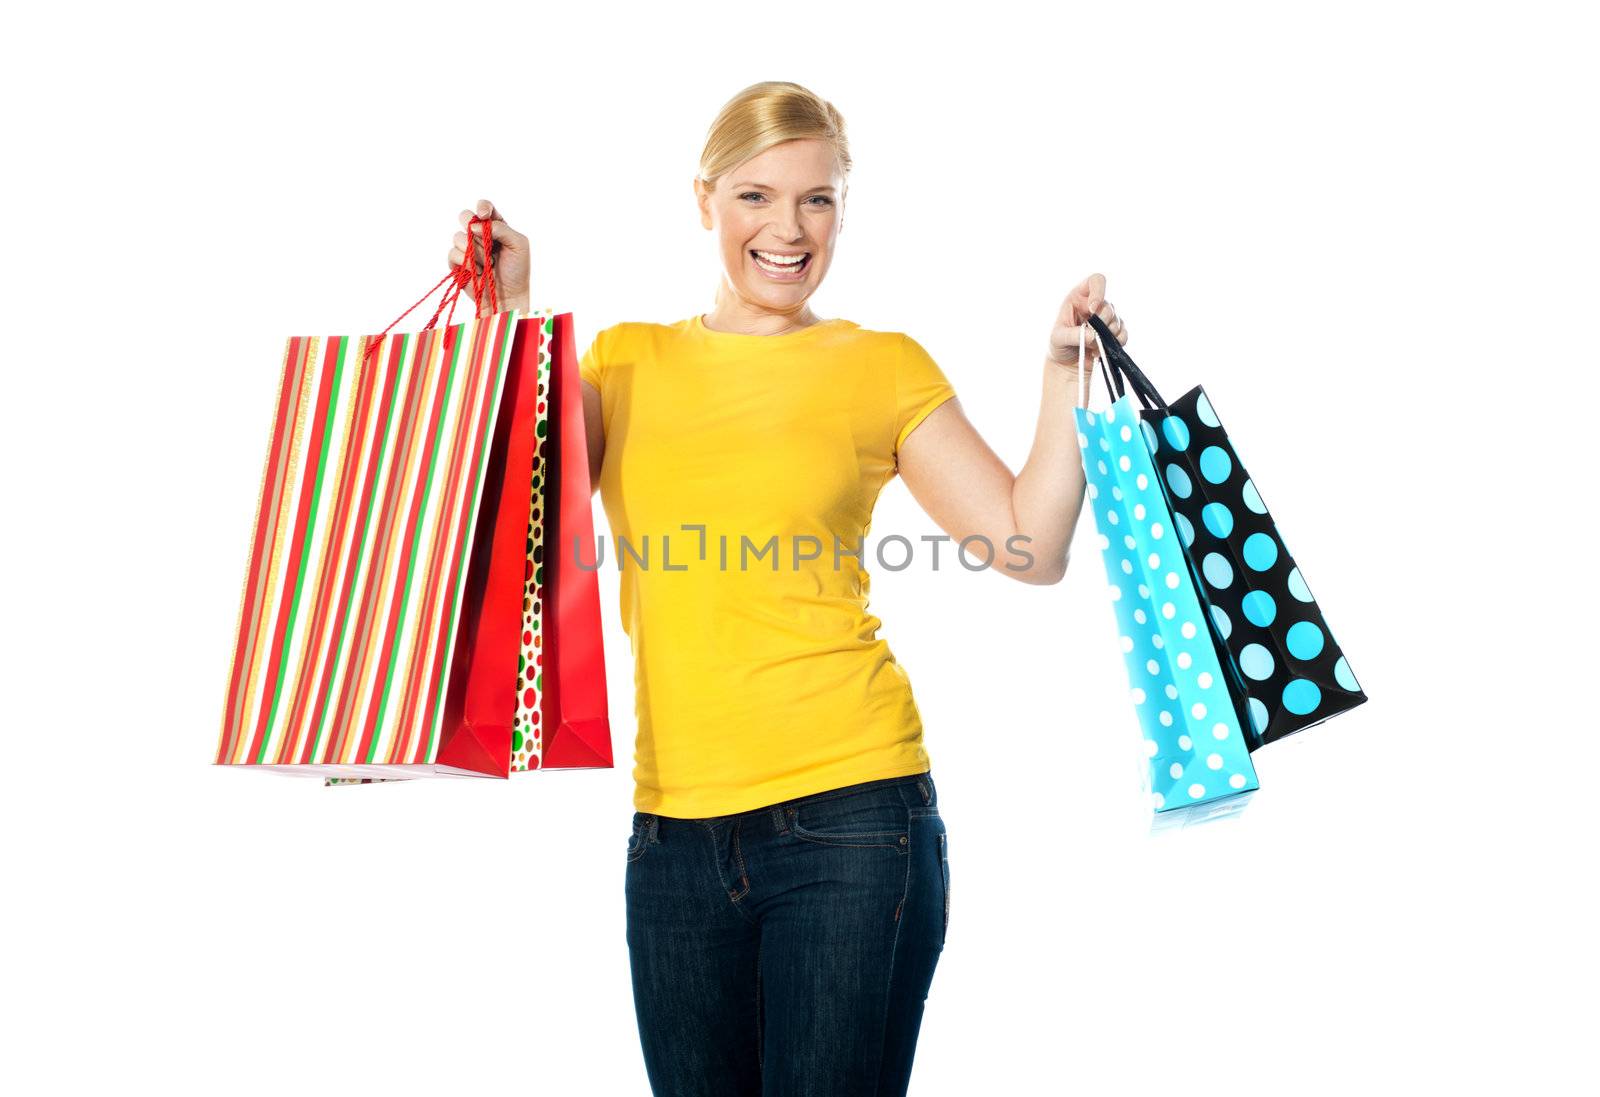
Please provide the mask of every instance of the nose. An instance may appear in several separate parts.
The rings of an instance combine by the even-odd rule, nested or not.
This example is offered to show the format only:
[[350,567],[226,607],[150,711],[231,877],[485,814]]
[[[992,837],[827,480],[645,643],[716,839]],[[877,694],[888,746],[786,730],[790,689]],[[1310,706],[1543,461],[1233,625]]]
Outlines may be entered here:
[[771,228],[775,236],[786,243],[792,243],[801,238],[803,234],[799,224],[799,219],[793,211],[785,211],[775,215]]

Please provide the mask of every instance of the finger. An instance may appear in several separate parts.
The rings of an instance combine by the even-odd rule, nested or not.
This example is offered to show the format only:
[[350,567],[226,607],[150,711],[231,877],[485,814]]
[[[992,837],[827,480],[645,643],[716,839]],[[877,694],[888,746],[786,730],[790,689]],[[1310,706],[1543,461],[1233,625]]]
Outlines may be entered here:
[[[498,245],[508,246],[513,250],[518,250],[524,245],[525,237],[502,219],[488,222],[491,239]],[[481,244],[484,225],[481,221],[478,225],[473,225],[469,228],[474,240]]]
[[464,228],[469,228],[481,232],[481,226],[472,224],[475,218],[480,222],[487,221],[492,225],[492,231],[498,231],[505,222],[503,217],[490,201],[485,199],[478,201],[473,209],[469,210],[463,209],[458,215],[458,222]]
[[1081,354],[1085,362],[1090,362],[1100,352],[1096,334],[1092,329],[1080,324],[1064,325],[1064,336],[1060,341],[1061,347],[1075,360]]
[[1075,296],[1092,296],[1096,295],[1103,296],[1104,292],[1104,276],[1096,273],[1085,277],[1073,291]]
[[1117,318],[1115,312],[1114,306],[1109,302],[1102,300],[1094,312],[1109,328],[1113,325]]
[[459,219],[464,227],[473,219],[488,220],[501,219],[492,203],[486,199],[479,199],[471,210],[462,210]]
[[[508,248],[514,252],[520,252],[526,249],[526,238],[503,220],[489,222],[490,235],[494,245],[494,253],[497,258],[502,249]],[[483,254],[482,243],[483,224],[468,226],[464,220],[463,225],[469,231],[455,234],[454,242],[457,247],[465,248],[465,239],[470,233],[474,254],[481,262]],[[467,211],[463,211],[463,217],[468,216]]]
[[1086,300],[1083,310],[1085,314],[1099,314],[1100,309],[1105,305],[1105,294],[1106,280],[1104,275],[1096,273],[1090,276],[1082,283]]
[[[1078,325],[1063,325],[1061,330],[1062,334],[1059,342],[1065,349],[1076,350],[1080,345],[1084,345],[1083,329]],[[1088,336],[1092,338],[1092,331]]]
[[[489,203],[480,201],[474,210],[462,209],[458,215],[458,222],[461,227],[481,236],[484,220],[489,220],[491,231],[498,239],[498,233],[508,226]],[[487,206],[489,214],[482,212]],[[475,217],[480,223],[473,224]]]
[[[470,234],[470,245],[472,254],[477,264],[481,266],[484,260],[484,250],[481,236],[474,232]],[[465,253],[469,245],[469,233],[457,233],[453,238],[454,247]]]

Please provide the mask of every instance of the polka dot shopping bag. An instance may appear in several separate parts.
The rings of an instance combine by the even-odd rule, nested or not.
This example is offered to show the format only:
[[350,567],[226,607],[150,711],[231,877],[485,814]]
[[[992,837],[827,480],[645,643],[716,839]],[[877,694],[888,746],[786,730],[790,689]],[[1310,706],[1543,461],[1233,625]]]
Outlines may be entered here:
[[1096,316],[1090,318],[1108,357],[1107,380],[1125,400],[1139,399],[1138,419],[1178,533],[1207,609],[1207,621],[1230,661],[1229,672],[1246,695],[1246,730],[1251,750],[1350,710],[1367,699],[1267,508],[1258,487],[1245,468],[1203,387],[1197,386],[1169,406]]
[[1227,672],[1227,653],[1207,626],[1207,612],[1183,552],[1177,523],[1158,484],[1150,430],[1140,423],[1132,397],[1123,396],[1102,412],[1075,407],[1078,441],[1130,687],[1148,758],[1149,793],[1160,825],[1181,825],[1240,810],[1258,784],[1243,726],[1243,700]]

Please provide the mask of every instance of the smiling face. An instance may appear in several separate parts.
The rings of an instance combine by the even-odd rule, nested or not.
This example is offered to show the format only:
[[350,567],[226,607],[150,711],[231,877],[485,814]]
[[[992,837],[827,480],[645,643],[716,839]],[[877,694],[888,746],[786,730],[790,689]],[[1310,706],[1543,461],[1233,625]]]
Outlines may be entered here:
[[718,295],[719,306],[752,318],[774,313],[802,319],[808,311],[805,304],[827,272],[842,219],[845,184],[831,146],[820,139],[798,139],[780,143],[724,174],[710,192],[698,178],[695,187],[704,228],[716,230],[725,283]]

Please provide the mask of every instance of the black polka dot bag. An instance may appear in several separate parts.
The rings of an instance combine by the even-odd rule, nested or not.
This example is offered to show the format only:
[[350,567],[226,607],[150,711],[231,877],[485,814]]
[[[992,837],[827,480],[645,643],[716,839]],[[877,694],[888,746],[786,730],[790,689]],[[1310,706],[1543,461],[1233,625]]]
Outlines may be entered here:
[[1220,649],[1230,654],[1226,672],[1247,699],[1248,721],[1244,730],[1251,750],[1322,722],[1368,700],[1268,510],[1259,489],[1243,465],[1202,386],[1197,386],[1169,405],[1098,317],[1089,317],[1104,352],[1106,385],[1115,385],[1114,399],[1129,391],[1139,400],[1145,438],[1183,545],[1187,564],[1208,610],[1208,623]]

